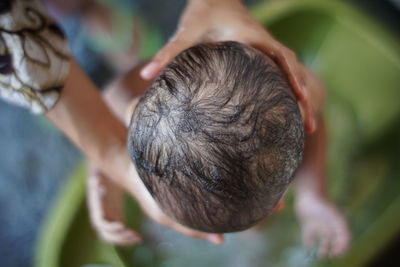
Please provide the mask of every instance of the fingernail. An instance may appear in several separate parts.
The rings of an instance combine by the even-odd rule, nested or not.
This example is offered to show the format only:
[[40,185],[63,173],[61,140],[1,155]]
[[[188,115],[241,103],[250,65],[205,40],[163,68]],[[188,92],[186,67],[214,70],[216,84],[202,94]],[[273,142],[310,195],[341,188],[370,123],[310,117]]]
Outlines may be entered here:
[[222,238],[218,235],[209,235],[207,238],[208,241],[216,245],[219,245],[223,243],[223,242]]
[[143,78],[148,80],[153,78],[154,75],[158,72],[159,64],[155,62],[151,62],[142,69],[140,73],[142,77]]

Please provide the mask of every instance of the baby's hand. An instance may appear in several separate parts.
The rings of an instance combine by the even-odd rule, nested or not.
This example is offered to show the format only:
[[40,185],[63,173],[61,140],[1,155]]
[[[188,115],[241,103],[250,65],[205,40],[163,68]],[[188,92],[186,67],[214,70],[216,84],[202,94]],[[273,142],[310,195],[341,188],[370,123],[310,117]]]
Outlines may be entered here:
[[87,187],[89,210],[91,222],[101,239],[106,242],[118,245],[132,245],[141,241],[141,238],[139,234],[127,228],[123,222],[123,197],[121,189],[104,177],[102,173],[94,168],[90,168]]
[[318,196],[310,194],[301,196],[301,198],[297,200],[295,205],[296,213],[299,219],[301,225],[303,242],[304,246],[308,249],[317,248],[318,257],[334,256],[338,256],[344,253],[348,248],[350,241],[350,234],[347,223],[340,211],[331,203],[327,200]]

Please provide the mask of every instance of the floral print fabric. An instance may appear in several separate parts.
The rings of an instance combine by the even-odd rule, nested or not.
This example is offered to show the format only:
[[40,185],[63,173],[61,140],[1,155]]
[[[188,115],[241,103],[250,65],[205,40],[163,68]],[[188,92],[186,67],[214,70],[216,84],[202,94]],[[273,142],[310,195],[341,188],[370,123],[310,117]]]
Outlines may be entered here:
[[69,61],[68,50],[65,38],[61,30],[47,15],[45,10],[39,0],[1,0],[0,5],[0,97],[11,103],[28,108],[34,113],[43,113],[50,109],[55,104],[59,97],[69,71]]

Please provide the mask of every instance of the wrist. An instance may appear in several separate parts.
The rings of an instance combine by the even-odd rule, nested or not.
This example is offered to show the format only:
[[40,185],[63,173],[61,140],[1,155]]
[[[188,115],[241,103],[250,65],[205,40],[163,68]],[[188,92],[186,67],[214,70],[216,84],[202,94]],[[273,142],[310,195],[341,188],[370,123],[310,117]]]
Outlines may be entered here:
[[296,214],[300,217],[307,216],[310,210],[311,211],[315,211],[317,207],[324,206],[324,204],[328,202],[326,198],[322,195],[312,191],[306,191],[308,192],[304,192],[301,194],[297,194],[294,203],[294,207]]

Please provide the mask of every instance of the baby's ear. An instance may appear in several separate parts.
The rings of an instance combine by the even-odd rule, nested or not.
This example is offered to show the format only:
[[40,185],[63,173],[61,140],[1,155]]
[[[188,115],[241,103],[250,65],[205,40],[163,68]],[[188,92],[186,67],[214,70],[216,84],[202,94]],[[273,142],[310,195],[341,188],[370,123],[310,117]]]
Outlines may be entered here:
[[135,110],[136,106],[139,101],[140,98],[138,97],[134,97],[136,98],[133,98],[128,107],[126,111],[125,124],[128,128],[133,114]]

